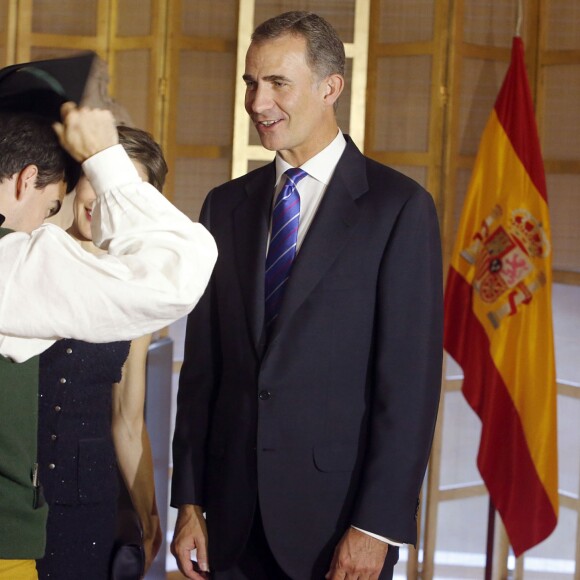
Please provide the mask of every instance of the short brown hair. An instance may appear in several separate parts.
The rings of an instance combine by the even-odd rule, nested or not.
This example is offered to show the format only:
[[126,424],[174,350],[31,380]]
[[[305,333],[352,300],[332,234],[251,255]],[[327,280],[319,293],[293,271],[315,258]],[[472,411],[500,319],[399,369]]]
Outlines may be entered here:
[[148,180],[155,188],[161,191],[163,187],[168,170],[167,164],[164,158],[163,153],[159,145],[148,132],[135,128],[123,125],[119,125],[117,128],[119,136],[119,142],[132,160],[140,163],[146,171]]
[[65,180],[68,193],[75,187],[81,172],[80,164],[75,161],[60,145],[58,138],[52,127],[52,121],[47,118],[29,113],[17,113],[0,111],[0,182],[11,177],[29,165],[35,165],[38,171],[34,186],[40,189],[52,184]]
[[291,11],[279,15],[264,22],[257,27],[252,35],[251,40],[256,43],[277,38],[285,34],[291,34],[304,37],[307,44],[307,61],[309,66],[321,79],[333,74],[344,76],[345,60],[344,46],[337,33],[330,23],[318,15],[310,12],[300,11]]

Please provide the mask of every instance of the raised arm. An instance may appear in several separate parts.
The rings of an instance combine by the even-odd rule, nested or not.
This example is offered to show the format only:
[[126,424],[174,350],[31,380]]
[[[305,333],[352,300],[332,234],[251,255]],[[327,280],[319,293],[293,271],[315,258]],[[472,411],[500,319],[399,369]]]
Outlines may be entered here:
[[[190,312],[205,290],[217,256],[217,250],[213,238],[202,225],[192,222],[151,185],[142,181],[121,145],[114,145],[115,138],[106,129],[101,139],[83,138],[101,123],[108,127],[102,111],[76,109],[65,115],[61,138],[68,149],[80,159],[97,150],[83,162],[83,169],[98,195],[93,214],[93,241],[109,253],[95,257],[84,251],[60,228],[47,223],[30,234],[14,232],[4,237],[0,244],[0,353],[20,362],[46,349],[55,338],[73,338],[94,342],[132,339],[153,332]],[[18,339],[44,339],[23,342]]]

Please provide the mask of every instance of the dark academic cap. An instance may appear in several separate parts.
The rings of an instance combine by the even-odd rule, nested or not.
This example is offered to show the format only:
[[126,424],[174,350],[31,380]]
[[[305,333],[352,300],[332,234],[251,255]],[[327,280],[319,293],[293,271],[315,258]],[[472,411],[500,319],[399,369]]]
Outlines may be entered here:
[[70,57],[16,64],[0,69],[0,111],[7,112],[29,113],[42,116],[54,121],[60,120],[60,106],[67,101],[80,102],[96,55],[92,52],[86,52]]
[[[60,109],[63,102],[72,101],[78,104],[82,99],[90,72],[96,56],[95,52],[84,52],[71,57],[21,63],[0,69],[0,112],[27,114],[39,116],[50,122],[61,121]],[[81,173],[80,165],[65,151],[65,177],[67,184],[67,191],[71,191],[75,186]]]

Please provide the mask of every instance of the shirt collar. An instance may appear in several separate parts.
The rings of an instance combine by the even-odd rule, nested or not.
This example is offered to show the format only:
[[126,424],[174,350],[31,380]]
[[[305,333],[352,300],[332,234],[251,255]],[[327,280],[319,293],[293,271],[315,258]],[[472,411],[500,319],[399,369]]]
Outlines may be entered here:
[[[337,135],[330,144],[317,154],[304,163],[301,167],[310,176],[325,185],[328,184],[336,166],[346,147],[346,141],[341,130],[339,129]],[[284,161],[278,153],[275,160],[276,164],[276,184],[277,186],[284,172],[293,166]]]

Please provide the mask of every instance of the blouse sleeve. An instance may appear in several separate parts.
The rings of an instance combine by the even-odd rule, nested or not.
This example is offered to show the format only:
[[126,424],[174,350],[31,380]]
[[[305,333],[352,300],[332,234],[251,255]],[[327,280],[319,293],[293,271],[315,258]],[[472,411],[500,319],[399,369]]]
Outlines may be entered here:
[[15,232],[0,238],[0,354],[20,363],[42,351],[58,338],[74,338],[96,343],[130,339],[150,333],[189,313],[203,294],[217,257],[217,250],[213,238],[201,224],[192,222],[151,185],[141,180],[121,145],[105,150],[84,162],[83,169],[97,193],[92,222],[94,243],[108,252],[99,256],[86,252],[66,232],[51,224],[45,224],[31,234]]

